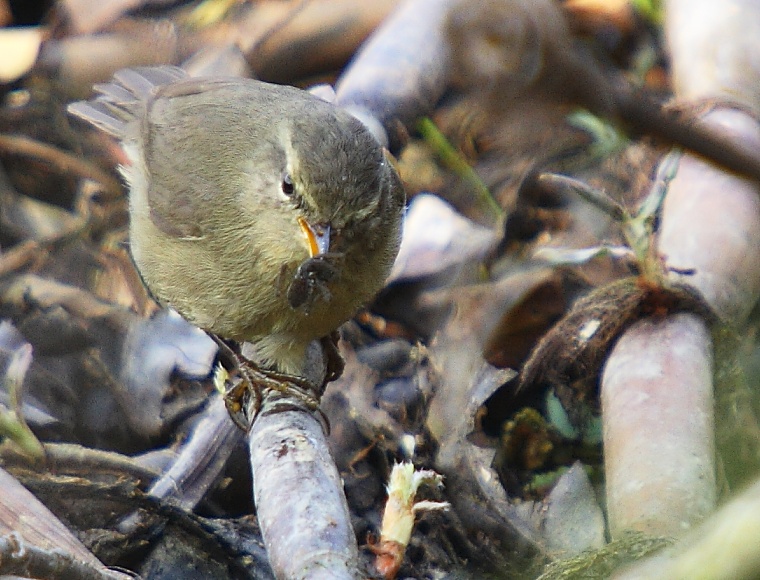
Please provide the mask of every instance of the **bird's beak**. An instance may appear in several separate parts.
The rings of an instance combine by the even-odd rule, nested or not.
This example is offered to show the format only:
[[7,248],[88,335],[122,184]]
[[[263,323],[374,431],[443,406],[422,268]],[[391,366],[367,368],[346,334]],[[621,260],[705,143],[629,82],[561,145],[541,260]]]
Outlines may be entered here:
[[298,218],[298,222],[306,238],[308,246],[309,252],[311,258],[327,253],[329,249],[331,228],[329,224],[312,224],[302,218]]

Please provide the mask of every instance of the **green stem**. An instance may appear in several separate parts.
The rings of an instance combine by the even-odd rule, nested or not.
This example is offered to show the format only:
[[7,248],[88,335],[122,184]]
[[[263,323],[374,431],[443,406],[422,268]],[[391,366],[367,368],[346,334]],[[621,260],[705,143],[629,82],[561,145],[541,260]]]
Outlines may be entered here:
[[451,144],[430,118],[424,117],[417,123],[417,128],[425,141],[440,159],[444,166],[455,173],[471,185],[476,196],[477,203],[498,221],[503,220],[504,212],[475,171],[458,151]]

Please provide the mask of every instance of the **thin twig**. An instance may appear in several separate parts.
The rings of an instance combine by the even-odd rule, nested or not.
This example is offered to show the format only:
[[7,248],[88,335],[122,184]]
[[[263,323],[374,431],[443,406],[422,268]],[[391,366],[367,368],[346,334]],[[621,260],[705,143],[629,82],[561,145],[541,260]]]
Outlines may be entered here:
[[39,160],[51,165],[63,174],[73,174],[85,178],[91,179],[101,184],[108,195],[114,198],[121,196],[123,191],[122,186],[116,178],[92,164],[69,153],[52,146],[21,135],[12,135],[2,134],[0,138],[0,151],[11,154]]
[[622,222],[629,216],[623,206],[613,200],[606,192],[592,187],[582,181],[573,178],[558,174],[548,173],[541,173],[538,178],[539,185],[551,190],[564,189],[568,189],[607,214],[613,219],[618,222]]
[[98,568],[71,555],[60,550],[47,550],[30,544],[15,532],[7,536],[0,537],[0,575],[13,574],[39,578],[76,578],[82,580],[122,580],[135,577],[111,570],[104,567]]
[[246,52],[249,54],[254,54],[261,49],[261,47],[279,32],[285,28],[289,24],[307,7],[311,0],[300,0],[285,14],[276,22],[265,31],[259,38],[255,40],[251,46]]

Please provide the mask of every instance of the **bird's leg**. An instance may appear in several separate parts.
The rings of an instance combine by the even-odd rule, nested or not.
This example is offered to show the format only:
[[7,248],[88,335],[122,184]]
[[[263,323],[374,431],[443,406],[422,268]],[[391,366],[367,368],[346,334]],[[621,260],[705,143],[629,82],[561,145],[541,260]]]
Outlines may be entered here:
[[338,349],[339,334],[336,329],[330,335],[323,337],[320,341],[326,361],[326,373],[322,388],[323,393],[327,384],[339,378],[343,373],[345,366],[345,362]]

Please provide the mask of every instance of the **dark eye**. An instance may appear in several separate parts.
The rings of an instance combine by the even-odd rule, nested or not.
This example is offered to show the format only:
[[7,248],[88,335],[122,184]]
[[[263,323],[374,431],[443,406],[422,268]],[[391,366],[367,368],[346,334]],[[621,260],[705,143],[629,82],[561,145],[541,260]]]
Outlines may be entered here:
[[290,176],[287,172],[283,176],[281,186],[282,191],[285,195],[289,196],[293,194],[295,190],[294,185]]

